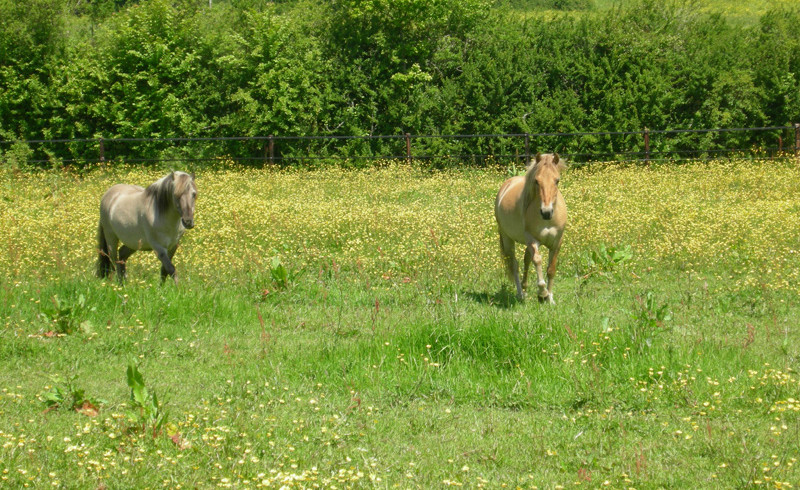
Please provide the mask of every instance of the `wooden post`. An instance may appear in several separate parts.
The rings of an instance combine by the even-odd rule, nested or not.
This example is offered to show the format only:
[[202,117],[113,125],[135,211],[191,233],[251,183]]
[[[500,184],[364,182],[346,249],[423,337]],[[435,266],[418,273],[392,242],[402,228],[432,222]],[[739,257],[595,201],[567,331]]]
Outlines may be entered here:
[[644,134],[645,156],[645,160],[648,164],[649,163],[650,159],[650,137],[649,130],[646,126],[644,129]]
[[410,135],[409,133],[405,133],[406,150],[407,160],[410,165],[412,159],[411,152],[411,148]]
[[526,132],[525,137],[525,147],[524,164],[527,165],[529,160],[530,160],[530,134]]
[[269,162],[274,165],[274,136],[270,134],[268,138],[268,142]]
[[795,158],[800,157],[800,123],[795,123],[794,127],[795,129]]
[[104,163],[105,159],[105,155],[104,140],[101,136],[98,141],[99,143],[99,161]]

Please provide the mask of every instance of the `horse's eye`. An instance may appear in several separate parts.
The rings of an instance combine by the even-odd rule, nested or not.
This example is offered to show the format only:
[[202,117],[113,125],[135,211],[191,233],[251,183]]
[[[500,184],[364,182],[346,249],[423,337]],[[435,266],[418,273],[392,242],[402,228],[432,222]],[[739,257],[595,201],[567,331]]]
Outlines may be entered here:
[[556,185],[558,185],[560,181],[560,179],[556,179],[555,181]]

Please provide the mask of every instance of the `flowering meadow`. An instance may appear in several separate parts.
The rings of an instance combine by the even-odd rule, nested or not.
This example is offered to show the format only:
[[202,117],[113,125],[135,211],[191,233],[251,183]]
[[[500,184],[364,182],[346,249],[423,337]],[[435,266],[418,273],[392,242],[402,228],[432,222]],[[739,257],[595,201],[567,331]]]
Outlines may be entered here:
[[149,251],[129,258],[126,284],[94,277],[99,200],[106,188],[121,181],[146,186],[168,172],[155,168],[99,167],[83,172],[0,173],[0,486],[72,488],[444,488],[597,488],[793,488],[800,485],[800,305],[800,167],[795,160],[725,161],[661,165],[597,164],[567,169],[560,182],[570,213],[554,288],[555,307],[517,299],[500,262],[492,199],[503,180],[523,170],[516,167],[431,171],[393,163],[366,169],[256,169],[227,164],[197,171],[196,227],[186,232],[174,260],[179,281],[160,284],[158,259]]

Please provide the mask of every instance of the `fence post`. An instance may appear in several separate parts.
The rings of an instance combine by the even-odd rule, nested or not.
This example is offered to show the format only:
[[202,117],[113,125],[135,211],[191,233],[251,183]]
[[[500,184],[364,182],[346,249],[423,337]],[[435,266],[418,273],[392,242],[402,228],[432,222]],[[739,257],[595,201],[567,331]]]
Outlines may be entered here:
[[526,132],[525,137],[525,147],[524,164],[527,165],[529,160],[530,160],[530,134]]
[[105,154],[104,141],[103,137],[99,137],[98,141],[99,143],[99,161],[104,163],[105,159]]
[[410,165],[412,159],[411,154],[411,149],[410,134],[405,132],[406,152],[407,160]]
[[795,158],[800,157],[800,123],[795,123],[794,127],[795,129]]
[[274,137],[273,135],[269,135],[268,140],[268,144],[269,160],[270,164],[274,164]]
[[648,164],[649,163],[650,159],[650,135],[649,130],[646,126],[644,129],[644,134],[645,156],[645,160]]

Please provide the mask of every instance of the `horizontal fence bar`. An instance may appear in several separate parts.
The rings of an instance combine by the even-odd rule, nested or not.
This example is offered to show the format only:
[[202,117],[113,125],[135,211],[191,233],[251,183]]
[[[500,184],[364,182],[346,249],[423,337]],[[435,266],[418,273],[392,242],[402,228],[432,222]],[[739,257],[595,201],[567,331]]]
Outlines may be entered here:
[[[27,144],[30,152],[25,161],[38,164],[53,162],[72,164],[123,161],[129,163],[178,162],[184,161],[205,162],[218,161],[225,158],[242,162],[291,162],[384,160],[461,160],[482,163],[494,160],[527,159],[535,147],[543,151],[558,151],[566,158],[589,161],[609,158],[614,159],[657,161],[682,157],[745,154],[779,156],[800,153],[800,124],[783,126],[700,129],[676,129],[621,131],[516,133],[438,135],[434,134],[358,135],[291,135],[202,137],[109,138],[105,137],[65,139],[0,140],[0,145]],[[664,135],[743,133],[754,133],[745,137],[694,140],[687,138],[662,141]],[[348,146],[309,144],[297,144],[305,141],[310,142],[343,141],[367,141],[365,146]],[[465,153],[463,140],[480,140],[474,153]],[[788,131],[772,137],[755,136],[764,131]],[[420,143],[435,140],[460,141],[439,147],[434,143]],[[230,146],[221,144],[228,142],[253,142],[259,145]],[[752,145],[750,148],[724,146],[738,143]],[[392,141],[391,145],[368,143],[372,141]],[[157,143],[176,143],[172,148]],[[617,136],[624,138],[617,142],[609,138]],[[590,151],[586,146],[596,146],[598,151]],[[659,142],[670,149],[658,149]],[[586,142],[585,137],[602,139]],[[199,145],[179,145],[182,143],[199,143]],[[44,145],[71,145],[58,147]],[[698,144],[703,148],[690,148]],[[768,143],[778,143],[776,148]]]
[[[408,160],[407,155],[365,156],[361,155],[347,156],[333,156],[311,155],[307,156],[294,156],[274,157],[275,162],[318,161],[395,160]],[[665,157],[657,158],[661,155],[696,155],[706,153],[723,153],[742,154],[751,153],[749,149],[712,149],[708,150],[681,150],[658,152],[649,152],[650,158],[625,158],[624,161],[664,161],[675,160]],[[486,159],[506,160],[513,159],[524,159],[525,154],[472,154],[432,155],[414,155],[412,160],[426,160],[441,159],[446,160],[479,158]],[[186,162],[208,162],[219,161],[223,157],[187,157],[183,158],[123,158],[119,161],[126,163]],[[640,157],[647,156],[648,152],[640,151],[638,152],[608,152],[586,153],[564,153],[560,155],[568,160],[578,157],[611,157],[615,156],[634,157]],[[84,162],[99,163],[109,160],[61,159],[62,163],[68,164]],[[233,160],[254,162],[264,161],[264,157],[229,157]],[[764,152],[781,152],[788,156],[794,152],[776,147],[758,149]],[[29,163],[49,163],[51,160],[39,159],[30,159]]]
[[[12,144],[17,142],[42,144],[43,143],[87,143],[103,141],[110,142],[198,142],[221,141],[260,141],[272,139],[279,141],[304,140],[362,140],[385,139],[405,139],[405,133],[396,135],[318,135],[296,136],[238,136],[216,137],[155,137],[151,138],[109,137],[62,139],[0,140],[0,144]],[[635,135],[641,135],[647,132],[651,134],[713,133],[782,130],[793,130],[795,126],[783,126],[736,128],[651,130],[619,131],[576,132],[509,133],[502,133],[443,135],[429,134],[408,134],[411,139],[448,139],[493,138],[555,137],[586,136]]]

